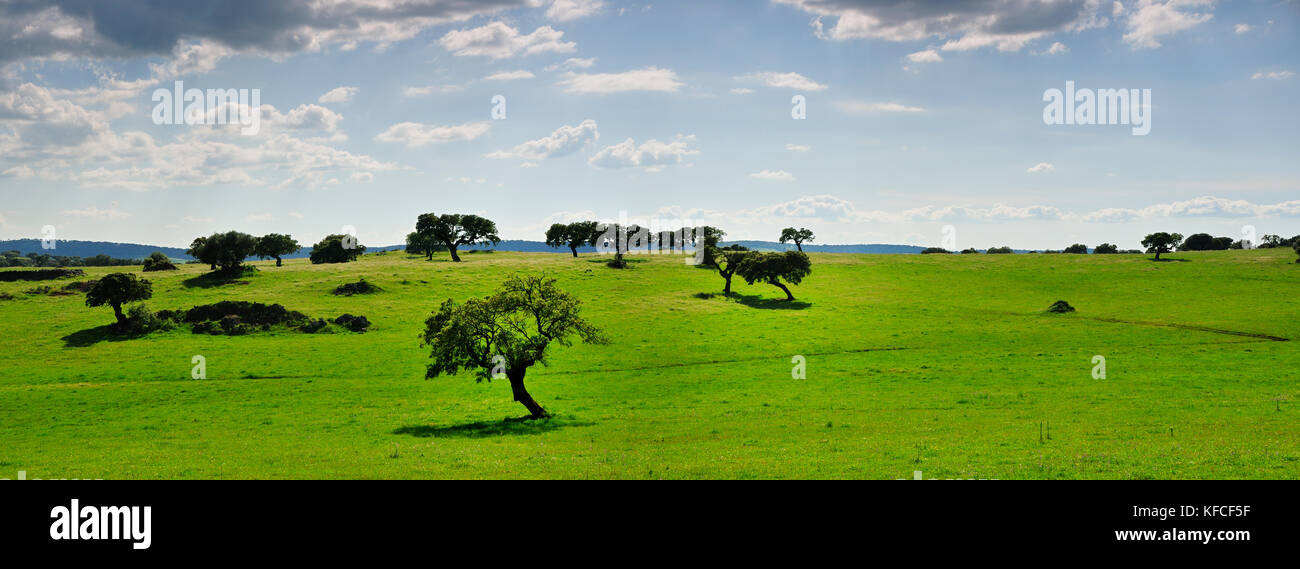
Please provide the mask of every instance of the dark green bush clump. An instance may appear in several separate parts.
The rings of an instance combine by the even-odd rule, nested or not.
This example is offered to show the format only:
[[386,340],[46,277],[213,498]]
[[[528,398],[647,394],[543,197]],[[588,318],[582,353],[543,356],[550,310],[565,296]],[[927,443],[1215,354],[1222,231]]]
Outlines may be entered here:
[[333,292],[334,295],[352,296],[356,294],[370,294],[380,292],[381,288],[366,281],[363,277],[360,281],[353,283],[348,283],[337,287]]
[[334,320],[335,323],[345,327],[354,332],[364,332],[370,327],[370,322],[363,316],[354,316],[350,314],[344,314]]
[[1075,312],[1076,309],[1063,300],[1058,300],[1048,308],[1047,312],[1054,313],[1066,313]]
[[190,323],[195,323],[205,321],[219,321],[228,316],[237,316],[240,324],[247,324],[259,327],[263,325],[282,325],[297,326],[306,322],[309,318],[305,314],[295,311],[290,311],[278,304],[269,305],[244,301],[223,301],[215,304],[196,306],[186,311],[184,321]]
[[165,254],[156,251],[150,255],[150,257],[145,259],[143,265],[143,271],[147,272],[167,270],[177,270],[176,266]]
[[48,280],[85,275],[84,271],[80,269],[40,269],[38,270],[12,270],[0,271],[0,282],[29,281]]
[[922,250],[920,254],[951,254],[951,252],[945,249],[937,247],[933,247]]

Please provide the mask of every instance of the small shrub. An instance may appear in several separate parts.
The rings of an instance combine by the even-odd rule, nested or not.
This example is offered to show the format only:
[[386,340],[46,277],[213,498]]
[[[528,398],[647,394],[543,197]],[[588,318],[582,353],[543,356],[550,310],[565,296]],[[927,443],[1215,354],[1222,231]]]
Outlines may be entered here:
[[131,333],[143,334],[155,331],[170,330],[173,326],[173,321],[166,317],[175,313],[171,311],[163,311],[159,313],[154,313],[143,304],[139,304],[131,307],[127,312],[126,330]]
[[1001,247],[994,247],[987,250],[985,254],[1013,254],[1013,250],[1007,246]]
[[937,247],[930,247],[932,248],[927,248],[922,251],[921,250],[921,254],[951,254],[951,252],[943,248]]
[[317,333],[327,328],[329,323],[323,319],[317,319],[315,320],[311,320],[304,324],[298,327],[299,331],[307,333]]
[[333,292],[334,295],[351,296],[358,294],[370,294],[380,292],[381,288],[368,282],[363,278],[357,282],[341,285],[335,288]]
[[81,281],[69,283],[63,287],[63,290],[70,291],[74,291],[83,293],[88,291],[93,288],[98,282],[98,280],[91,280],[87,281]]
[[334,320],[335,323],[345,327],[354,332],[364,332],[370,327],[370,322],[363,316],[354,316],[350,314],[344,314]]
[[1063,300],[1058,300],[1047,309],[1047,312],[1052,313],[1066,313],[1075,312],[1076,309]]

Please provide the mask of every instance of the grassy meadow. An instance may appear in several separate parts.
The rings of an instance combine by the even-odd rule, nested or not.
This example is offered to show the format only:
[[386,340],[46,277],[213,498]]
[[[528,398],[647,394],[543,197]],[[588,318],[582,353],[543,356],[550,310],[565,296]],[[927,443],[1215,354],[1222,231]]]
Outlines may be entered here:
[[[737,296],[722,298],[720,276],[666,256],[636,258],[628,271],[605,268],[605,257],[515,253],[465,254],[463,264],[393,252],[336,265],[256,262],[259,272],[217,287],[197,278],[207,266],[142,274],[153,283],[152,310],[180,309],[227,299],[277,303],[317,318],[359,313],[374,322],[368,333],[307,334],[282,330],[236,337],[191,334],[186,328],[128,339],[104,334],[112,309],[84,307],[83,297],[24,294],[27,289],[82,280],[0,283],[0,331],[0,479],[26,470],[28,478],[909,478],[919,469],[925,478],[1070,479],[1300,478],[1300,303],[1300,268],[1291,249],[1175,253],[1159,264],[1142,255],[812,255],[813,271],[788,303],[774,286],[734,283]],[[584,313],[612,339],[608,346],[554,346],[549,366],[529,370],[528,389],[557,418],[544,421],[502,421],[526,414],[503,381],[477,383],[470,373],[424,380],[428,351],[418,343],[424,319],[443,299],[488,295],[511,272],[544,272],[584,301]],[[338,297],[330,291],[361,276],[385,290],[373,295]],[[207,380],[190,379],[193,355],[206,357]],[[1043,310],[1060,298],[1079,309],[1073,314],[1047,314]],[[792,356],[806,357],[806,380],[791,379]],[[1095,355],[1106,358],[1107,379],[1092,379]],[[86,268],[89,279],[123,268]]]

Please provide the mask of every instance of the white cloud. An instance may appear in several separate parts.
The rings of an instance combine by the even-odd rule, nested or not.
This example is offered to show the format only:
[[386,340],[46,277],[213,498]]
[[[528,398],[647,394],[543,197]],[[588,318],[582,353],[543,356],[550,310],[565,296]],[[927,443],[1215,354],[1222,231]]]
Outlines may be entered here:
[[1249,24],[1243,23],[1239,23],[1234,26],[1234,30],[1236,34],[1241,35],[1249,33],[1253,28]]
[[906,56],[907,60],[914,63],[927,63],[942,62],[943,60],[939,52],[933,49],[928,49],[912,53]]
[[80,218],[86,218],[104,220],[123,219],[131,216],[132,214],[119,210],[116,203],[112,203],[108,208],[102,209],[95,206],[77,210],[65,210],[60,213],[66,216]]
[[604,94],[633,91],[675,92],[683,85],[672,70],[653,67],[617,73],[601,73],[595,74],[567,73],[562,80],[557,83],[566,92],[588,94]]
[[730,90],[730,94],[740,95],[744,95],[751,94],[754,92],[752,89],[743,87],[738,87]]
[[812,147],[805,145],[799,145],[791,143],[785,144],[785,149],[789,151],[805,153],[810,151]]
[[484,80],[491,81],[509,81],[526,79],[530,79],[535,77],[534,73],[524,70],[516,70],[512,71],[503,71],[494,73],[484,77]]
[[331,90],[318,98],[318,102],[323,104],[348,102],[353,98],[358,91],[358,87],[342,86]]
[[558,69],[584,69],[592,67],[598,59],[597,58],[568,58],[563,63],[550,65],[543,68],[547,71],[554,71]]
[[791,174],[783,170],[774,171],[765,169],[761,171],[749,174],[749,177],[754,179],[778,181],[794,181],[795,177]]
[[826,85],[818,83],[798,73],[792,72],[760,72],[744,75],[735,79],[745,81],[758,81],[768,87],[779,88],[786,88],[803,91],[821,91],[827,89]]
[[391,126],[386,130],[375,137],[378,141],[400,143],[410,147],[419,147],[431,144],[438,144],[459,141],[466,141],[473,140],[488,132],[491,127],[490,123],[480,122],[446,126],[433,125],[411,122],[403,122]]
[[588,119],[577,125],[571,126],[565,125],[558,128],[548,136],[518,144],[511,152],[499,151],[491,153],[486,157],[495,158],[521,158],[536,160],[563,156],[575,153],[586,145],[599,139],[599,134],[596,121]]
[[1128,14],[1127,31],[1122,38],[1135,49],[1161,47],[1160,38],[1178,33],[1192,28],[1213,18],[1213,14],[1193,10],[1203,7],[1213,9],[1213,3],[1209,0],[1139,0],[1136,10]]
[[1051,172],[1055,171],[1055,167],[1053,164],[1046,162],[1040,162],[1031,167],[1027,169],[1027,172],[1032,173]]
[[1157,204],[1138,209],[1120,208],[1110,208],[1098,210],[1082,216],[1083,221],[1122,222],[1154,218],[1179,217],[1210,217],[1233,218],[1258,217],[1300,217],[1300,199],[1274,204],[1256,204],[1243,200],[1234,200],[1209,196],[1203,196],[1194,199],[1163,204]]
[[2,175],[8,177],[13,177],[22,179],[26,178],[30,178],[36,175],[35,171],[30,167],[24,164],[24,165],[15,166],[3,171]]
[[926,111],[923,107],[909,106],[894,102],[876,103],[870,103],[862,101],[848,100],[834,102],[834,106],[841,111],[850,114],[887,113],[917,113]]
[[589,16],[600,10],[604,5],[603,0],[555,0],[546,12],[546,17],[551,20],[559,22],[566,22]]
[[687,157],[700,154],[700,152],[689,147],[695,140],[695,135],[679,135],[671,142],[662,142],[651,139],[638,146],[631,137],[624,142],[603,148],[589,159],[589,164],[602,168],[640,167],[652,170],[656,170],[668,165],[681,164]]
[[1252,75],[1251,79],[1256,80],[1260,79],[1279,80],[1287,79],[1295,75],[1293,71],[1285,71],[1267,72],[1257,72]]
[[1064,53],[1068,53],[1069,49],[1066,45],[1060,42],[1055,42],[1044,52],[1049,55],[1054,55]]
[[1030,2],[995,0],[963,2],[870,2],[859,0],[773,0],[778,3],[792,5],[814,16],[813,29],[817,37],[831,41],[844,41],[856,39],[876,39],[897,42],[914,42],[933,38],[944,39],[943,51],[957,51],[994,47],[1002,51],[1018,51],[1034,40],[1059,32],[1072,32],[1108,25],[1100,0],[1061,0],[1053,2]]
[[482,56],[498,59],[542,53],[571,53],[576,51],[576,43],[562,41],[564,33],[547,26],[540,27],[530,34],[521,34],[517,29],[498,21],[471,29],[450,31],[437,41],[444,48],[458,56]]
[[403,91],[403,97],[417,97],[426,96],[435,93],[450,93],[464,91],[465,85],[431,85],[429,86],[416,86],[406,87]]

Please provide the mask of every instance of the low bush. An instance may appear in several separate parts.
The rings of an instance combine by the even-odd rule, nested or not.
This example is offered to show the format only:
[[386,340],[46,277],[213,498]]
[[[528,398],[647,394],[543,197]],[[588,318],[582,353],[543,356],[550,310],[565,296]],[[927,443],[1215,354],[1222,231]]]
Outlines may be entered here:
[[334,295],[351,296],[358,294],[370,294],[380,292],[381,288],[368,282],[363,278],[357,282],[341,285],[335,288],[333,292]]
[[76,276],[84,276],[85,272],[80,269],[49,269],[27,270],[20,269],[18,270],[10,270],[0,271],[0,282],[28,281],[51,280]]

